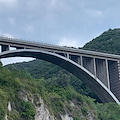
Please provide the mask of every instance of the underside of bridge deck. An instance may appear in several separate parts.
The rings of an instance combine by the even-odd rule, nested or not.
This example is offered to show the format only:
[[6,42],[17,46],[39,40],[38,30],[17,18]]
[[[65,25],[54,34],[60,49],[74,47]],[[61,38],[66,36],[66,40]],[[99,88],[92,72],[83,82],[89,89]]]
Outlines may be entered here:
[[[57,65],[65,69],[73,74],[86,84],[91,90],[95,92],[98,97],[100,98],[103,103],[108,102],[117,102],[119,105],[119,101],[118,100],[110,90],[104,85],[102,81],[98,80],[100,79],[96,77],[98,76],[95,76],[95,74],[91,73],[95,71],[90,72],[90,71],[86,69],[87,67],[88,66],[84,67],[87,63],[85,63],[84,61],[83,66],[77,63],[76,62],[65,57],[57,54],[55,53],[44,51],[39,50],[25,49],[20,49],[12,51],[7,51],[0,53],[0,58],[17,57],[17,56],[22,57],[31,57],[39,59],[45,60],[52,63]],[[92,60],[92,58],[88,60],[91,61],[91,65],[94,64]],[[106,61],[102,61],[102,65],[103,67],[105,63],[104,62]],[[88,68],[89,69],[90,65]],[[101,75],[103,74],[102,72]]]

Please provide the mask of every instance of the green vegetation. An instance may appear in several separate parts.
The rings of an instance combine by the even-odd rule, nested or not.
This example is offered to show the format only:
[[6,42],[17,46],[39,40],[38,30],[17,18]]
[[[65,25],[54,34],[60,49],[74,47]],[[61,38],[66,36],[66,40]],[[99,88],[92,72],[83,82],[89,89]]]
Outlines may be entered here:
[[[88,89],[83,83],[74,76],[65,70],[57,66],[47,62],[39,60],[35,60],[28,63],[19,63],[12,65],[5,66],[11,70],[16,72],[17,71],[23,74],[31,79],[32,77],[27,73],[29,72],[32,76],[36,78],[37,79],[30,80],[31,83],[32,87],[34,84],[34,86],[37,90],[36,91],[42,98],[47,106],[51,114],[55,116],[58,120],[60,119],[60,114],[65,114],[66,110],[67,110],[72,117],[76,120],[85,120],[87,119],[89,114],[91,114],[92,117],[97,120],[103,120],[103,118],[107,116],[112,117],[112,114],[110,113],[118,114],[116,113],[120,112],[119,107],[117,104],[113,103],[104,104],[100,103],[95,103],[95,99],[93,99],[90,97],[92,96],[95,98],[95,94]],[[113,116],[113,120],[115,119],[116,120],[120,118],[120,117],[119,113],[118,116]],[[23,67],[24,66],[25,67],[25,71],[19,71],[20,70],[24,70]],[[27,84],[31,84],[26,81],[25,87]],[[75,103],[74,104],[74,106],[71,105],[71,102]],[[115,105],[114,109],[111,105],[111,104]],[[45,68],[47,70],[47,74],[46,75]],[[31,88],[26,88],[28,89],[32,91]],[[110,107],[108,113],[108,106]],[[33,71],[34,68],[34,75],[32,71]],[[35,70],[35,68],[36,68],[38,69]],[[36,102],[38,100],[37,98]],[[33,68],[32,66],[33,64]],[[104,111],[104,115],[103,113]]]
[[[85,114],[85,111],[82,109],[86,106],[88,111],[91,111],[91,107],[95,111],[94,109],[96,109],[94,102],[93,103],[94,100],[90,98],[80,94],[67,82],[68,83],[64,85],[64,82],[60,83],[61,79],[66,83],[65,76],[61,74],[61,78],[60,81],[57,79],[50,79],[45,80],[45,78],[36,79],[30,76],[31,75],[24,71],[15,70],[11,71],[6,68],[2,67],[2,64],[0,67],[0,98],[1,96],[0,103],[0,118],[1,120],[5,118],[5,114],[7,114],[9,120],[33,120],[35,115],[35,105],[38,105],[37,101],[39,100],[39,96],[41,96],[42,97],[50,112],[52,114],[58,119],[60,119],[60,114],[65,114],[66,108],[74,114],[73,117],[75,117],[79,116],[79,118],[81,118],[79,115],[79,114],[82,108],[81,116],[82,114],[85,118],[87,115],[87,110]],[[24,101],[21,95],[21,91],[23,94],[25,90],[28,94],[28,96],[35,96],[34,103],[34,104],[28,101]],[[78,112],[72,109],[76,109],[75,107],[71,106],[70,105],[70,101],[75,101],[76,105],[79,106]],[[12,111],[8,111],[8,107],[7,109],[8,103],[10,101],[12,105]],[[94,105],[95,106],[91,106],[90,102],[91,100]],[[59,82],[56,81],[58,80]]]
[[[57,120],[60,120],[60,114],[65,114],[66,112],[76,120],[88,120],[90,116],[91,117],[95,120],[119,120],[120,118],[120,106],[119,106],[115,103],[105,103],[107,104],[98,103],[99,100],[95,94],[84,84],[78,79],[74,76],[65,70],[57,66],[47,62],[40,60],[36,60],[26,63],[26,62],[9,65],[5,67],[3,67],[1,63],[0,66],[0,120],[5,120],[5,114],[9,115],[8,116],[8,120],[34,120],[35,116],[35,106],[41,106],[41,103],[38,103],[40,95],[42,99],[43,99],[46,106],[52,115],[54,115]],[[119,43],[119,37],[120,29],[116,29],[112,30],[111,29],[106,32],[105,32],[101,35],[84,46],[84,49],[96,50],[103,51],[119,53],[120,52],[118,47]],[[8,111],[8,102],[11,101],[12,111]],[[29,101],[24,100],[23,94],[27,95],[29,99],[27,100]],[[32,103],[30,99],[32,98],[34,102]]]
[[[0,120],[4,120],[5,116],[5,114],[8,114],[8,119],[11,120],[31,120],[29,119],[33,120],[34,116],[33,114],[35,114],[35,110],[34,106],[30,103],[24,101],[24,105],[26,103],[28,109],[24,109],[23,107],[24,107],[21,102],[22,102],[22,98],[19,96],[21,91],[26,90],[30,90],[29,88],[33,88],[31,90],[30,92],[32,92],[34,88],[28,84],[27,85],[28,80],[32,81],[31,77],[27,74],[20,72],[11,72],[7,69],[3,67],[2,66],[1,64],[0,67]],[[9,101],[11,101],[13,108],[12,112],[9,112],[7,106]],[[26,87],[25,85],[26,83]],[[31,113],[32,111],[32,115]],[[24,117],[23,115],[24,113]],[[25,118],[27,119],[24,119]]]
[[37,79],[42,78],[44,78],[46,82],[47,82],[50,87],[51,84],[51,89],[53,89],[53,86],[58,86],[65,87],[69,85],[73,87],[77,92],[83,95],[86,95],[96,99],[98,101],[100,101],[95,94],[91,91],[90,90],[88,87],[77,78],[67,71],[58,66],[52,64],[48,62],[42,60],[38,60],[38,59],[33,61],[27,62],[25,62],[13,64],[7,66],[5,66],[9,69],[13,71],[20,70],[26,71],[26,72],[30,73],[31,76]]
[[25,120],[33,120],[35,115],[35,111],[33,107],[30,102],[22,101],[20,103],[20,109],[21,109],[20,113],[21,117]]
[[120,110],[120,106],[117,105],[113,103],[105,103],[107,104],[102,105],[104,104],[97,104],[98,112],[98,119],[101,120],[119,120],[120,118],[120,114],[119,116]]
[[111,53],[120,54],[120,29],[112,29],[114,30],[110,29],[109,30],[105,32],[96,38],[86,44],[83,48],[84,49],[92,50],[97,51],[101,51]]

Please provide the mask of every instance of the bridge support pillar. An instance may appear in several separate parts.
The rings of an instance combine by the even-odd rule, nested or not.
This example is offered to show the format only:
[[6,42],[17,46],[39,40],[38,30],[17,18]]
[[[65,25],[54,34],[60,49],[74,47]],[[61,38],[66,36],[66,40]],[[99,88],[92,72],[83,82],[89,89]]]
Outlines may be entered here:
[[96,70],[96,63],[95,58],[93,58],[94,68],[94,73],[95,77],[97,77]]
[[107,74],[108,70],[106,63],[106,60],[104,59],[96,59],[96,75],[107,88],[109,88],[108,78],[109,80],[108,73]]
[[10,46],[8,45],[1,45],[1,52],[10,50]]
[[81,65],[81,57],[83,56],[78,56],[77,61],[78,64]]
[[69,59],[69,54],[67,53],[66,57]]
[[110,91],[110,85],[109,74],[108,61],[107,59],[105,60],[106,64],[106,71],[108,83],[108,88]]
[[81,65],[81,56],[75,55],[69,55],[69,59],[71,59],[72,60],[80,65]]
[[83,56],[81,56],[80,59],[80,65],[83,66]]
[[119,62],[115,61],[109,61],[108,63],[109,67],[108,65],[109,69],[109,73],[110,81],[110,89],[119,100],[120,102],[120,62],[118,61]]
[[87,57],[83,57],[83,64],[82,62],[83,66],[84,67],[93,74],[95,75],[94,66],[94,62],[93,58]]

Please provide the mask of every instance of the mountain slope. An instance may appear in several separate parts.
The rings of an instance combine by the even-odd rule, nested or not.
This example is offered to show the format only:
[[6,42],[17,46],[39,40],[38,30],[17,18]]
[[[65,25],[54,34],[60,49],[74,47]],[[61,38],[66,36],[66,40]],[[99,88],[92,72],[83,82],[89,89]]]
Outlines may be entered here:
[[28,62],[25,62],[19,63],[8,65],[6,67],[11,70],[24,70],[31,74],[31,76],[38,79],[43,77],[44,78],[49,82],[51,82],[51,84],[60,86],[65,87],[69,85],[73,86],[74,89],[79,93],[83,95],[86,95],[96,99],[96,101],[100,101],[96,95],[83,83],[77,78],[73,75],[64,69],[62,69],[62,68],[58,66],[42,60],[37,60],[39,59]]
[[[45,118],[42,118],[41,114],[43,114],[42,110],[40,115],[40,119],[35,119],[35,115],[36,107],[36,105],[38,110],[40,110],[42,106],[44,110],[48,109],[50,113],[50,114],[55,118],[51,120],[63,120],[66,118],[77,120],[119,120],[120,116],[120,107],[115,103],[109,103],[103,104],[95,103],[93,99],[84,95],[79,94],[74,88],[72,85],[68,84],[63,85],[55,80],[58,80],[58,79],[49,78],[47,79],[43,78],[36,79],[30,76],[27,72],[23,71],[15,70],[10,71],[0,65],[0,99],[1,97],[0,102],[1,103],[3,104],[0,104],[0,120],[4,120],[5,116],[6,113],[8,120],[41,120],[41,119],[45,120]],[[11,103],[12,109],[11,111],[6,109],[8,108],[7,107],[9,102]],[[41,101],[40,103],[39,100],[40,99],[42,98],[45,104],[44,108]],[[43,116],[47,118],[47,113]],[[66,79],[61,79],[64,80]]]
[[[0,84],[1,84],[2,92],[7,92],[2,88],[7,88],[7,84],[3,82],[6,78],[5,76],[9,76],[11,79],[11,75],[5,74],[8,73],[14,73],[12,74],[12,80],[15,81],[9,84],[12,84],[8,87],[15,87],[16,89],[12,89],[12,94],[17,96],[16,97],[16,98],[20,95],[18,94],[14,94],[22,91],[23,93],[23,90],[27,91],[27,94],[31,95],[35,98],[34,100],[34,104],[29,101],[28,101],[32,106],[34,112],[35,108],[34,110],[36,103],[40,108],[41,104],[41,103],[37,104],[40,96],[43,100],[50,113],[55,119],[60,120],[62,119],[61,115],[63,116],[68,115],[70,120],[70,118],[76,120],[119,120],[120,118],[120,106],[119,106],[115,103],[108,103],[104,104],[100,103],[96,103],[94,102],[95,100],[89,97],[96,97],[93,92],[90,91],[81,81],[71,74],[65,70],[57,66],[47,62],[39,60],[35,60],[27,63],[26,62],[14,64],[5,67],[9,69],[6,69],[1,66],[1,77],[2,76]],[[115,29],[113,30],[108,30],[98,37],[85,45],[83,48],[92,50],[103,51],[119,53],[119,47],[118,49],[119,44],[115,44],[120,42],[119,37],[120,29]],[[5,100],[6,104],[0,105],[1,106],[0,110],[1,110],[0,117],[0,118],[4,118],[5,114],[8,114],[8,118],[10,118],[10,120],[15,120],[15,119],[13,115],[14,112],[8,112],[11,114],[6,113],[5,109],[1,109],[3,108],[7,107],[7,102],[12,101],[13,105],[17,105],[16,99],[14,101],[9,95],[9,99],[7,99],[3,98],[1,102]],[[24,120],[19,112],[22,109],[19,105],[17,110],[17,107],[14,107],[15,110],[18,111],[16,116],[21,120],[22,119]],[[12,83],[16,83],[15,76],[19,76],[16,78],[19,78],[18,87]],[[26,116],[25,120],[30,119],[31,114],[27,114],[29,115],[28,117],[26,113],[24,113]],[[3,95],[4,94],[0,94],[1,99]],[[24,100],[20,98],[20,102]],[[8,96],[9,92],[5,94]],[[64,116],[63,120],[66,118]],[[2,75],[3,73],[4,75],[3,77]]]
[[84,45],[83,49],[98,51],[106,52],[111,53],[120,54],[120,30],[119,28],[117,29],[110,29],[107,31],[103,33],[99,36],[91,41]]

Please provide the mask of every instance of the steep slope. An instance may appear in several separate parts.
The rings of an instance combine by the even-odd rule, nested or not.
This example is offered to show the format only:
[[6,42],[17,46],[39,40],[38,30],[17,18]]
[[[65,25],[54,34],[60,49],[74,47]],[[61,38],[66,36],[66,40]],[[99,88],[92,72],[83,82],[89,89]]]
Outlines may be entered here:
[[[42,120],[40,119],[47,120],[99,120],[119,120],[120,118],[120,108],[117,104],[113,103],[109,103],[102,105],[104,104],[95,103],[93,99],[84,95],[79,94],[74,88],[72,85],[57,82],[58,79],[52,78],[50,78],[46,79],[42,77],[43,78],[36,79],[30,76],[27,72],[14,69],[12,69],[11,73],[9,70],[5,68],[0,65],[0,104],[0,116],[0,120]],[[62,81],[63,79],[64,82],[66,77],[63,76]]]
[[[88,89],[83,83],[74,76],[63,69],[57,66],[47,62],[39,60],[35,60],[27,63],[26,62],[14,64],[6,66],[10,70],[3,68],[1,65],[1,71],[3,71],[0,76],[2,76],[0,84],[2,89],[2,93],[6,93],[9,97],[9,99],[6,99],[7,97],[3,97],[4,94],[0,94],[1,99],[0,104],[2,101],[6,101],[6,104],[2,104],[0,109],[1,111],[0,116],[1,114],[0,118],[4,119],[6,113],[8,116],[6,117],[10,120],[16,120],[15,116],[17,116],[18,120],[25,120],[29,119],[42,120],[40,119],[46,120],[44,119],[51,120],[87,120],[119,120],[120,118],[120,106],[114,103],[108,103],[104,104],[100,103],[96,103],[94,102],[95,100],[89,97],[91,97],[96,98],[95,94]],[[86,49],[101,51],[105,51],[110,52],[119,53],[120,51],[118,47],[120,42],[119,38],[120,34],[120,29],[116,29],[112,30],[110,29],[102,34],[98,37],[85,45],[83,48]],[[36,109],[37,113],[32,115],[30,111],[29,113],[31,114],[26,113],[27,109],[24,114],[23,111],[20,115],[19,113],[26,107],[23,107],[28,105],[32,107],[33,112],[33,114]],[[16,96],[14,101],[11,97],[11,93],[10,96],[8,91],[7,94],[5,89],[3,88],[10,88],[12,87],[12,95]],[[10,79],[7,79],[7,81],[11,80],[12,78],[13,82],[8,83],[11,84],[7,86],[6,82],[2,82],[6,79],[5,76],[9,76]],[[8,110],[10,112],[6,112],[7,110],[2,108],[7,108],[8,105],[9,107],[9,100],[11,104],[12,102],[12,111]],[[17,104],[16,99],[18,97],[21,104]],[[16,75],[19,84],[17,88],[16,83]],[[13,73],[9,75],[5,73]],[[25,106],[22,102],[21,101],[25,102]],[[35,116],[40,116],[36,118]],[[22,108],[19,106],[23,106]],[[16,114],[12,113],[17,113],[17,115]],[[45,118],[42,117],[45,116]],[[13,111],[18,111],[16,112]],[[46,115],[49,114],[48,116]],[[21,115],[26,115],[24,116]]]
[[[28,91],[32,93],[35,93],[33,92],[37,90],[31,86],[33,85],[31,85],[33,79],[32,78],[29,74],[21,72],[10,72],[8,69],[4,68],[0,63],[0,120],[5,120],[6,117],[6,120],[21,120],[34,119],[35,113],[35,109],[34,105],[29,102],[25,101],[21,94],[24,93],[26,93]],[[28,78],[30,80],[31,82],[28,82]],[[7,108],[8,105],[8,110]]]
[[6,67],[11,70],[24,70],[31,74],[31,76],[38,79],[43,77],[44,78],[49,82],[51,81],[51,84],[60,86],[65,87],[69,85],[70,85],[79,93],[83,95],[86,95],[96,99],[98,101],[100,101],[94,93],[83,83],[77,78],[67,71],[58,66],[42,60],[37,60],[39,59],[28,62],[25,62],[19,63],[8,65]]
[[120,54],[120,28],[116,29],[110,29],[107,31],[103,33],[99,36],[91,41],[84,45],[83,49],[93,50],[97,51],[101,51],[111,53]]
[[[99,113],[97,111],[97,107],[94,102],[94,100],[84,95],[79,94],[72,86],[68,85],[64,86],[64,87],[57,84],[52,83],[52,80],[45,80],[44,78],[38,79],[36,79],[32,77],[26,72],[22,72],[17,70],[13,70],[12,72],[5,68],[0,65],[0,120],[42,120],[40,119],[47,120],[63,120],[68,119],[73,120],[71,119],[77,120],[81,120],[81,119],[85,120],[90,119],[95,120],[99,117]],[[113,103],[115,105],[115,109],[120,110],[117,108],[119,108],[117,104]],[[102,103],[101,106],[103,107]]]

